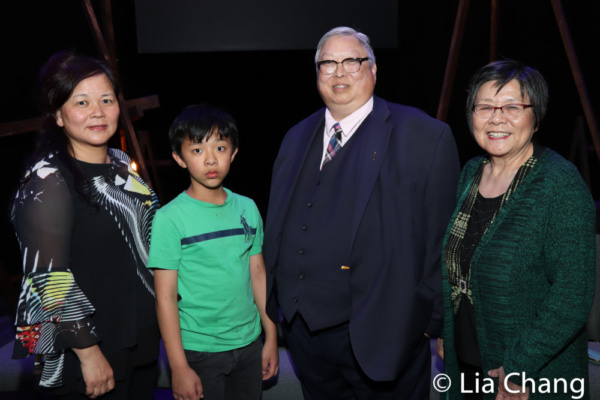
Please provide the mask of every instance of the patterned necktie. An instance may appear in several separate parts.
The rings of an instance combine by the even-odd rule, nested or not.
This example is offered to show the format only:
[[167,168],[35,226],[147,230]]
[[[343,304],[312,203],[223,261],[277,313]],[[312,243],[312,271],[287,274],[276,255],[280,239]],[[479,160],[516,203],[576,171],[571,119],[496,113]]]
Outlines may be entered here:
[[337,153],[341,148],[341,144],[342,130],[340,124],[336,122],[333,126],[335,132],[332,136],[328,144],[324,160],[323,161],[321,169],[322,169],[334,158]]

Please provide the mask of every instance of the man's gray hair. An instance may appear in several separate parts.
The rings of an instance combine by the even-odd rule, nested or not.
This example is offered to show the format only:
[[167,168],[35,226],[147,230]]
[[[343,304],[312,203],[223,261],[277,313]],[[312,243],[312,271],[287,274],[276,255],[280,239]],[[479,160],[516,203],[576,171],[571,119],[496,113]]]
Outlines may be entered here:
[[370,40],[368,36],[349,27],[337,27],[332,29],[323,35],[318,44],[317,49],[315,56],[315,63],[319,61],[319,56],[323,46],[327,40],[333,37],[338,37],[351,36],[357,39],[362,45],[366,51],[369,58],[369,65],[372,66],[376,61],[375,57],[374,52],[370,44]]

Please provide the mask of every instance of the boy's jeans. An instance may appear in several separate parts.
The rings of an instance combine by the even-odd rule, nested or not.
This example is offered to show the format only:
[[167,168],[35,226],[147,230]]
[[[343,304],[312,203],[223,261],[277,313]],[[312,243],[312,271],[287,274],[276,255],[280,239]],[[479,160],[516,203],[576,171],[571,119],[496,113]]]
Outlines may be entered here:
[[245,347],[223,352],[198,352],[184,349],[189,366],[199,375],[203,386],[204,400],[260,400],[262,393],[262,341],[260,337]]

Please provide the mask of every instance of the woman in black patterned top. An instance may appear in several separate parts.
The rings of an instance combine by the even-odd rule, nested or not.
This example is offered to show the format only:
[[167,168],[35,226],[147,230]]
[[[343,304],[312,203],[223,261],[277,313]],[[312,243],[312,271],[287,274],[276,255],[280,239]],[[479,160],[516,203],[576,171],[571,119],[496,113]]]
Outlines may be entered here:
[[153,276],[145,267],[147,261],[151,222],[158,204],[155,194],[131,167],[131,161],[125,153],[108,147],[108,142],[117,130],[119,117],[118,86],[114,71],[102,61],[70,53],[58,53],[51,57],[41,71],[39,96],[44,118],[33,163],[28,170],[14,200],[11,217],[19,242],[22,255],[23,279],[16,320],[17,330],[13,358],[22,358],[34,353],[42,361],[39,388],[63,398],[69,398],[136,399],[152,398],[157,372],[156,368],[159,340],[154,304]]

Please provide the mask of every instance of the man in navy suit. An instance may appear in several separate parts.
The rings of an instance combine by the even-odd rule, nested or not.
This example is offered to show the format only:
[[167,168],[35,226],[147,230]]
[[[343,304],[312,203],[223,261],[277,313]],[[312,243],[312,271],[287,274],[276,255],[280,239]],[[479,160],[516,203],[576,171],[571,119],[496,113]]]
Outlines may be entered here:
[[278,321],[278,304],[282,311],[287,342],[302,385],[305,398],[319,400],[352,399],[428,399],[430,383],[430,350],[428,336],[440,334],[442,319],[442,298],[440,261],[442,240],[455,202],[455,191],[460,168],[454,140],[449,126],[416,109],[388,102],[373,95],[376,80],[377,64],[367,36],[348,27],[338,27],[325,34],[319,43],[315,57],[318,89],[326,107],[297,124],[285,136],[274,166],[265,235],[264,251],[267,268],[268,313],[271,319]]

